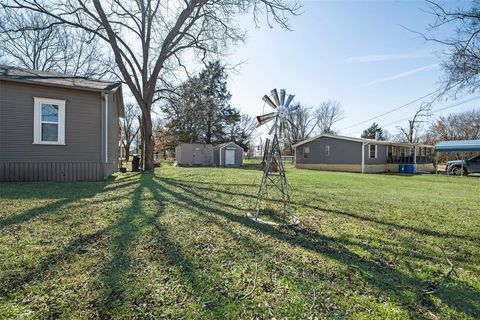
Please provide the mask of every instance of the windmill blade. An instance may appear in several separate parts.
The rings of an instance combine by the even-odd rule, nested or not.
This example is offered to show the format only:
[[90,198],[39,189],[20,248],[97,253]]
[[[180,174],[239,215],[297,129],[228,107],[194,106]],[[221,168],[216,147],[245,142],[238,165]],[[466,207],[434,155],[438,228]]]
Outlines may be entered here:
[[288,109],[289,106],[291,102],[295,96],[295,95],[290,94],[288,97],[286,102],[284,106]]
[[275,118],[275,112],[273,112],[259,116],[255,117],[257,118],[257,127],[264,124],[269,121]]
[[272,101],[268,95],[264,95],[264,97],[262,99],[263,101],[273,108],[276,109],[277,107],[273,101]]
[[294,105],[288,109],[289,114],[290,113],[294,113],[297,112],[300,108],[301,107],[297,104],[298,105]]
[[276,118],[273,118],[269,119],[261,123],[257,123],[256,127],[258,128],[259,127],[265,124],[270,122],[271,121],[275,119]]
[[286,93],[285,89],[281,89],[280,92],[280,104],[283,105],[284,105],[285,101],[285,97]]
[[274,100],[277,106],[281,105],[280,104],[279,98],[278,94],[277,89],[273,89],[272,91],[271,89],[271,93]]

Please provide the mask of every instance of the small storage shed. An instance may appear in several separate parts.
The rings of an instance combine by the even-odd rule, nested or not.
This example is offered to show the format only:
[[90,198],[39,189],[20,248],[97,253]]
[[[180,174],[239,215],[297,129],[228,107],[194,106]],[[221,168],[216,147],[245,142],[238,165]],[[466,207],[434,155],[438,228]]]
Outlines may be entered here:
[[228,142],[220,145],[214,146],[213,151],[214,163],[219,166],[235,166],[239,167],[243,165],[243,161],[244,149],[238,145],[233,142]]
[[214,164],[213,159],[213,145],[209,144],[195,143],[182,143],[175,148],[175,154],[176,160],[179,166],[211,166]]

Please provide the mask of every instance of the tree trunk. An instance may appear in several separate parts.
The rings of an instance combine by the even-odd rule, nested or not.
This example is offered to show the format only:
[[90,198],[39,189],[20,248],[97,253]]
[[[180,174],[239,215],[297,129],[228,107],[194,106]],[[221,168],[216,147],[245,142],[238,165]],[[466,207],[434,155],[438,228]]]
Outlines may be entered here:
[[124,144],[125,152],[125,161],[127,162],[129,161],[130,151],[130,144],[126,144],[125,146]]
[[[140,154],[140,162],[139,167],[140,165],[140,170],[143,170],[144,156],[144,144],[145,146],[144,138],[145,134],[144,125],[144,119],[143,115],[142,116],[138,116],[140,128],[140,141],[138,153]],[[143,112],[142,110],[142,114],[145,114]]]
[[154,169],[154,146],[153,131],[153,127],[150,113],[143,114],[143,124],[144,134],[143,139],[145,148],[144,149],[144,169],[145,171]]

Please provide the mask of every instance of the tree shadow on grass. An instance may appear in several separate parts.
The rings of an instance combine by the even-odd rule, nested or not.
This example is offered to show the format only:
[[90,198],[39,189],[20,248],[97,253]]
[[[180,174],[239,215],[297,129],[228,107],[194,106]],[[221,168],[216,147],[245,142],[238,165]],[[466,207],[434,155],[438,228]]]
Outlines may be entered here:
[[[127,181],[129,182],[118,183],[113,186],[106,182],[96,183],[86,186],[82,184],[80,189],[75,185],[73,185],[69,192],[65,193],[65,189],[58,189],[58,194],[52,194],[50,191],[49,198],[61,198],[61,199],[47,204],[43,206],[30,209],[28,209],[20,214],[8,216],[0,219],[0,230],[13,225],[17,225],[47,214],[55,212],[70,204],[82,199],[86,199],[91,198],[101,193],[112,191],[118,189],[122,189],[137,183],[137,181]],[[4,195],[4,197],[0,197],[10,199],[10,197]],[[35,188],[35,186],[29,186],[29,188]]]
[[[363,221],[375,223],[381,226],[396,229],[405,230],[416,233],[423,236],[432,236],[444,240],[452,238],[474,242],[475,243],[480,240],[476,240],[474,237],[449,233],[443,233],[438,231],[397,224],[358,214],[349,212],[332,209],[328,209],[316,206],[306,204],[302,206],[316,210],[339,215],[343,215]],[[195,196],[207,198],[197,193],[213,192],[219,194],[226,194],[234,196],[238,198],[245,198],[246,200],[256,198],[252,195],[238,192],[230,192],[223,189],[220,190],[196,185],[192,188],[190,185],[183,181],[169,178],[161,178],[164,182],[181,189],[186,193],[189,193]],[[420,259],[426,259],[432,262],[441,264],[445,262],[445,258],[440,254],[433,256],[427,256],[412,249],[410,250],[405,250]],[[225,203],[218,200],[220,197],[209,197],[208,201],[219,206],[235,210],[244,210],[229,203]],[[454,259],[458,262],[472,263],[474,257],[468,258],[457,255]],[[389,252],[394,255],[398,255],[398,252],[393,252],[393,250],[385,247],[381,250]],[[297,203],[292,202],[293,205],[301,206]],[[411,240],[411,238],[405,238],[405,240]]]
[[[265,225],[254,225],[245,218],[228,212],[222,209],[212,208],[211,203],[220,205],[221,201],[214,195],[219,190],[211,189],[212,198],[196,192],[197,187],[187,186],[181,186],[177,183],[168,179],[159,178],[157,182],[168,184],[166,190],[180,202],[187,203],[190,207],[213,213],[249,228],[253,228],[271,237],[322,255],[335,260],[347,266],[353,266],[359,270],[365,281],[396,300],[399,305],[406,306],[413,317],[423,317],[422,308],[433,308],[429,296],[425,296],[426,285],[425,281],[395,269],[381,264],[377,261],[365,258],[349,249],[344,245],[345,239],[323,235],[304,226],[294,229],[294,234],[283,229]],[[458,281],[452,280],[452,284],[448,286],[449,295],[445,296],[445,288],[441,288],[432,295],[439,298],[447,305],[469,316],[476,317],[480,315],[480,308],[471,298],[479,294],[474,288]],[[378,247],[368,246],[352,240],[348,240],[348,245],[354,245],[360,247],[374,255],[381,255],[383,251],[382,245]],[[172,190],[179,187],[184,190],[181,194]],[[223,203],[222,208],[232,208],[231,204]],[[451,296],[464,298],[462,299],[451,299]]]
[[[456,238],[476,242],[480,242],[480,237],[474,237],[466,235],[433,230],[395,223],[387,220],[382,220],[363,214],[351,212],[335,209],[331,209],[316,205],[310,205],[306,203],[299,203],[292,200],[292,205],[330,213],[334,214],[347,216],[355,219],[372,222],[381,225],[389,227],[396,228],[413,232],[423,235],[445,238],[445,239],[452,238]],[[241,186],[257,186],[253,184],[233,184],[211,183],[198,182],[178,179],[167,178],[163,178],[163,180],[185,187],[190,187],[191,183],[194,185],[195,189],[210,192],[220,193],[238,197],[243,197],[252,199],[256,199],[256,194],[249,194],[236,191],[230,191],[223,188],[206,187],[202,185],[230,186],[234,187]]]
[[[147,191],[151,189],[151,182],[153,173],[152,172],[142,173],[138,181],[138,185],[131,193],[131,203],[124,213],[111,229],[108,243],[112,256],[106,264],[103,272],[100,278],[104,294],[99,302],[98,309],[101,318],[115,318],[117,313],[124,308],[129,307],[136,293],[131,291],[135,286],[135,276],[133,269],[135,265],[132,256],[140,237],[150,228],[155,225],[156,220],[162,212],[163,202],[160,198],[150,199],[145,199],[148,195]],[[146,207],[151,205],[148,201],[153,201],[158,202],[158,206],[148,211]]]
[[[135,301],[139,303],[148,298],[139,296],[141,291],[148,292],[151,288],[135,288],[137,280],[134,269],[139,267],[132,257],[140,237],[147,242],[154,239],[153,253],[162,265],[167,265],[169,272],[177,273],[181,281],[183,294],[204,312],[220,317],[223,309],[229,302],[228,291],[220,292],[215,280],[221,277],[213,270],[209,270],[209,278],[197,272],[198,266],[192,260],[177,241],[169,233],[169,227],[160,223],[160,217],[164,214],[165,206],[173,201],[177,210],[182,208],[197,211],[188,204],[188,198],[176,197],[174,192],[155,181],[153,173],[144,173],[137,188],[133,191],[131,204],[109,233],[112,235],[109,242],[112,254],[104,269],[101,279],[104,296],[100,299],[98,308],[101,318],[114,318],[123,313],[122,309],[131,308]],[[198,211],[200,218],[197,222],[206,224],[211,223],[225,231],[237,241],[245,243],[249,242],[250,247],[255,243],[242,235],[236,234],[213,216],[207,216]],[[154,208],[150,204],[148,212],[144,208],[145,195],[149,193],[154,201]],[[149,256],[143,258],[152,262],[153,257]],[[256,252],[252,252],[251,257],[255,257]],[[253,246],[252,251],[256,251]]]
[[[0,275],[0,295],[7,296],[33,281],[44,281],[45,274],[50,270],[59,267],[71,261],[77,256],[82,257],[87,251],[116,227],[115,223],[92,233],[82,233],[72,239],[68,243],[63,242],[49,254],[40,258],[38,263],[31,267],[24,267],[10,271],[4,270]],[[119,179],[114,182],[110,181],[99,183],[92,183],[87,187],[82,183],[73,183],[68,191],[63,193],[59,190],[57,194],[51,194],[49,198],[61,197],[65,198],[41,207],[28,210],[21,214],[0,220],[0,229],[19,224],[41,216],[48,213],[55,213],[66,208],[71,209],[78,207],[84,207],[96,202],[86,200],[79,204],[72,205],[71,203],[82,199],[88,199],[96,195],[107,193],[107,197],[102,198],[103,203],[116,200],[121,197],[109,197],[107,192],[128,187],[139,182],[129,179]],[[24,184],[24,188],[36,188],[39,184]],[[67,209],[60,213],[68,217]],[[51,238],[55,240],[55,235],[51,233]],[[10,197],[3,192],[2,196]],[[16,229],[11,231],[14,234]],[[11,257],[6,257],[8,261]]]
[[14,291],[26,284],[37,279],[41,278],[46,271],[62,264],[68,263],[68,261],[77,255],[83,252],[87,246],[91,245],[96,242],[102,237],[110,231],[113,227],[108,227],[93,233],[82,235],[70,242],[58,252],[56,252],[43,259],[40,263],[33,268],[25,271],[22,275],[11,276],[7,279],[0,279],[0,294],[5,295]]

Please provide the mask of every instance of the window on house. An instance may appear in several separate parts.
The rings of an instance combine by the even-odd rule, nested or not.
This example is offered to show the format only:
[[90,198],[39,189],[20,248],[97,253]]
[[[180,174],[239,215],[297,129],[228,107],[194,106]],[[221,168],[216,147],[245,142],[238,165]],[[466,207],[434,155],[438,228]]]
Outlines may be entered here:
[[377,145],[369,145],[369,158],[377,158]]
[[325,147],[325,156],[330,156],[330,147],[331,146],[327,145]]
[[59,100],[40,98],[34,97],[34,144],[65,144],[65,100]]
[[303,150],[303,157],[305,158],[309,158],[309,152],[310,154],[309,149],[309,147],[304,147]]

